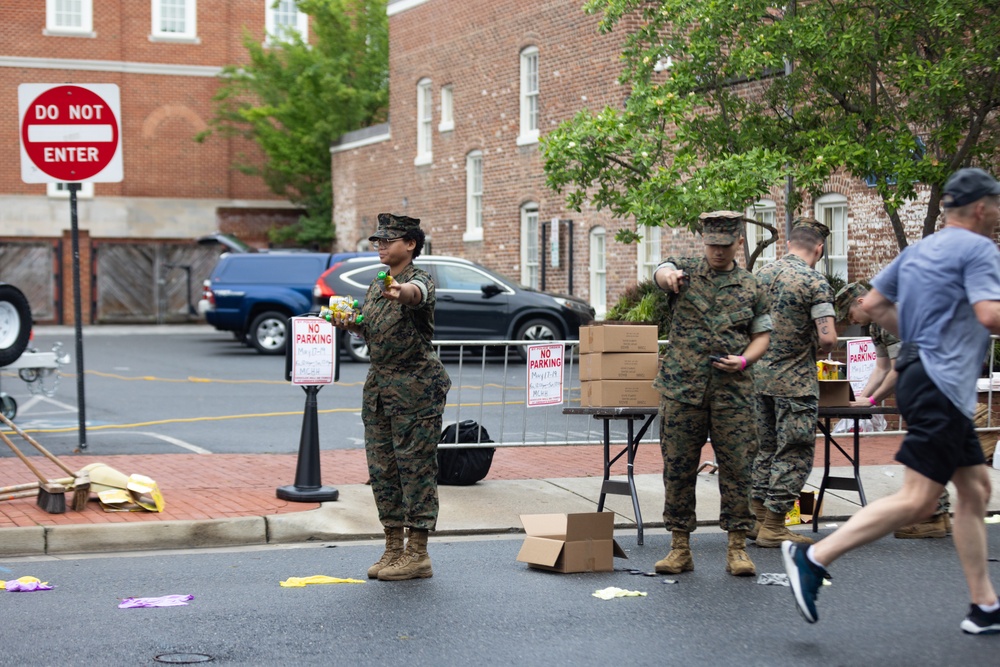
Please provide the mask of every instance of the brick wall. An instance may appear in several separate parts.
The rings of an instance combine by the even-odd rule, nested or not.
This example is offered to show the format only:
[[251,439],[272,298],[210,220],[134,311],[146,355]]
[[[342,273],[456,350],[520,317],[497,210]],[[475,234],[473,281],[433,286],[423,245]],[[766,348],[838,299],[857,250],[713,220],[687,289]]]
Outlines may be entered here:
[[[193,42],[152,41],[151,36],[150,1],[93,0],[93,37],[45,35],[45,2],[41,0],[5,0],[0,7],[0,24],[4,25],[0,56],[65,60],[63,69],[27,67],[0,67],[0,148],[11,158],[0,164],[0,194],[45,196],[46,185],[21,182],[18,140],[17,86],[22,83],[113,83],[121,90],[121,139],[124,150],[124,179],[121,183],[95,184],[95,197],[167,197],[181,199],[252,199],[279,201],[259,179],[243,175],[230,168],[239,155],[259,156],[255,146],[245,141],[214,136],[201,145],[192,139],[206,127],[213,114],[212,97],[219,86],[215,75],[187,76],[124,72],[121,63],[132,65],[164,65],[178,69],[189,67],[218,67],[246,62],[247,57],[241,41],[245,30],[256,39],[264,39],[264,2],[260,0],[200,0],[197,4],[197,39]],[[74,61],[104,61],[120,71],[74,69]]]

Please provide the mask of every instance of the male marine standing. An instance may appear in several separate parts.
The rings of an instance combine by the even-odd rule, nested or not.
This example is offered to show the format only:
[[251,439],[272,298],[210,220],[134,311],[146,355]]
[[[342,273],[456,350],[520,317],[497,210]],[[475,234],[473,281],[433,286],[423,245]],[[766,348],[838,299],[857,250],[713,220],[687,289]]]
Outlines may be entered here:
[[729,533],[726,571],[737,576],[751,576],[757,572],[745,549],[745,533],[754,525],[749,506],[750,477],[748,455],[755,447],[751,376],[747,369],[766,352],[771,324],[766,295],[754,276],[736,264],[735,257],[743,245],[743,216],[736,211],[718,211],[701,215],[705,257],[669,259],[654,272],[654,282],[665,292],[676,294],[669,340],[654,386],[660,391],[660,440],[664,466],[665,503],[663,515],[666,527],[672,532],[671,552],[654,566],[657,572],[674,574],[695,569],[688,536],[696,528],[695,487],[700,453],[710,433],[719,469],[721,500],[720,526]]
[[896,361],[898,406],[909,427],[896,458],[906,469],[901,490],[861,508],[845,525],[807,549],[788,540],[782,543],[782,553],[791,588],[799,611],[810,624],[819,620],[815,602],[824,578],[830,578],[826,568],[840,556],[910,523],[930,516],[947,481],[956,485],[954,542],[966,579],[972,605],[960,628],[970,634],[1000,633],[1000,601],[989,577],[984,516],[992,488],[972,419],[976,402],[976,382],[992,333],[1000,335],[1000,252],[992,239],[1000,219],[1000,183],[981,169],[965,168],[952,175],[943,188],[944,229],[908,247],[873,280],[873,286],[863,306],[872,319],[904,341]]
[[773,324],[770,345],[755,369],[758,448],[753,464],[751,506],[758,522],[750,534],[759,547],[780,547],[783,540],[812,543],[809,538],[792,532],[785,525],[785,515],[794,505],[813,467],[818,411],[819,388],[816,367],[817,352],[827,354],[836,347],[837,337],[834,319],[833,292],[827,280],[814,267],[823,254],[828,227],[811,218],[799,218],[793,222],[787,245],[787,253],[780,259],[765,266],[756,274],[769,297]]

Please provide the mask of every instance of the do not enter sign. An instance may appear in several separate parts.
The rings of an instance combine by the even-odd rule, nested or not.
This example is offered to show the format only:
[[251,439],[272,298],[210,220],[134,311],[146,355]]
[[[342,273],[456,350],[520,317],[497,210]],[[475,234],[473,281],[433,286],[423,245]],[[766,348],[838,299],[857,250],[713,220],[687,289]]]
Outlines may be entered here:
[[72,85],[22,84],[18,88],[22,168],[22,180],[28,183],[71,182],[117,182],[123,179],[119,119],[120,105],[118,85],[112,84]]

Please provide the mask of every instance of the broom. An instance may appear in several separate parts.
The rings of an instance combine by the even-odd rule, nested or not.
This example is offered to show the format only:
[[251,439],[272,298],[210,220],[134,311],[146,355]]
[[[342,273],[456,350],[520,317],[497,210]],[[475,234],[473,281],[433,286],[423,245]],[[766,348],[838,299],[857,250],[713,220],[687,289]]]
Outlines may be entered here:
[[49,482],[41,473],[4,433],[0,430],[0,437],[40,480],[37,498],[37,505],[48,513],[57,514],[65,513],[66,509],[65,494],[66,490],[64,486]]
[[90,483],[89,474],[85,471],[74,472],[57,457],[17,426],[4,415],[0,414],[0,420],[11,428],[32,445],[41,453],[57,465],[65,472],[75,478],[72,482],[73,491],[72,510],[81,511],[85,510],[90,497]]

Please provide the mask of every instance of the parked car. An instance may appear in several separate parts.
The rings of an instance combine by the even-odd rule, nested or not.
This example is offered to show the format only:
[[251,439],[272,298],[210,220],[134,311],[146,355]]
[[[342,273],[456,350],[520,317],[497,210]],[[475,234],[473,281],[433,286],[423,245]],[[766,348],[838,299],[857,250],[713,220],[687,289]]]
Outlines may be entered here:
[[265,253],[224,253],[203,285],[203,293],[198,309],[209,324],[220,330],[232,332],[236,339],[254,347],[260,354],[285,354],[287,319],[313,311],[313,291],[317,278],[329,267],[344,259],[362,257],[377,259],[377,253],[353,253],[269,252]]
[[[515,340],[528,342],[578,339],[580,326],[593,321],[596,312],[587,302],[577,297],[546,292],[519,285],[505,277],[469,260],[447,256],[422,255],[415,260],[416,265],[430,273],[436,285],[435,340]],[[379,271],[387,268],[375,257],[366,256],[346,259],[333,264],[317,280],[314,293],[317,305],[325,305],[333,295],[351,296],[362,302],[367,290]],[[369,361],[368,350],[362,339],[347,337],[347,356],[357,361]],[[527,353],[522,346],[516,349],[523,359]]]

